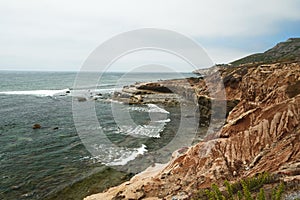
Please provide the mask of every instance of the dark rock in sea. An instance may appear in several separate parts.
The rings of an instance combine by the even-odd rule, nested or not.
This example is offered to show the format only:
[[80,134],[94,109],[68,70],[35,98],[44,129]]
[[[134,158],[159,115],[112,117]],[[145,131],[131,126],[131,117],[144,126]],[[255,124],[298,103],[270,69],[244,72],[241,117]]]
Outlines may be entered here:
[[88,100],[84,97],[77,97],[78,102],[84,102]]
[[53,130],[58,130],[60,128],[58,127],[54,127]]
[[40,129],[41,127],[41,125],[39,124],[34,124],[32,127],[32,129]]

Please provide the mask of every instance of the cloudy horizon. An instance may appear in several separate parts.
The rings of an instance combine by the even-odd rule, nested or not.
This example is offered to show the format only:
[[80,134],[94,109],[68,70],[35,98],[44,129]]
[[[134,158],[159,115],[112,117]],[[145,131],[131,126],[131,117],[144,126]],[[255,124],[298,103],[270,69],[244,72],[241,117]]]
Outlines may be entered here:
[[[190,0],[186,1],[170,0],[160,1],[156,0],[148,1],[133,0],[127,1],[87,1],[83,3],[67,0],[59,1],[47,0],[43,1],[31,0],[25,1],[5,0],[0,2],[0,21],[1,25],[0,36],[0,70],[27,70],[50,71],[78,71],[85,60],[96,47],[113,36],[124,32],[147,27],[172,30],[188,36],[203,47],[214,63],[227,63],[253,53],[262,52],[291,37],[298,37],[300,29],[300,3],[295,0],[268,0],[256,2],[248,0],[244,1],[230,0],[221,2],[216,0],[206,1]],[[132,60],[128,59],[118,64],[129,68]],[[139,59],[149,57],[148,55],[138,55]],[[158,55],[156,59],[161,59],[165,55]],[[117,71],[121,69],[116,67]]]

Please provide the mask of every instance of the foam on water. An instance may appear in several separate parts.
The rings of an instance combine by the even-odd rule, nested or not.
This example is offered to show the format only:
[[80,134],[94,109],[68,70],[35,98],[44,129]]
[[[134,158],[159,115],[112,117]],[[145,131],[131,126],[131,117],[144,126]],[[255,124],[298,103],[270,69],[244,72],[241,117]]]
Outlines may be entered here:
[[91,97],[98,96],[98,94],[110,94],[116,91],[120,90],[120,88],[106,88],[90,90],[71,90],[68,88],[64,89],[56,90],[55,89],[47,90],[35,90],[15,91],[1,91],[0,94],[7,95],[30,95],[34,96],[43,97],[64,96],[68,96],[87,97]]
[[162,108],[161,108],[158,106],[154,104],[147,104],[148,108],[149,106],[149,111],[147,112],[153,112],[164,113],[169,114],[169,112]]
[[171,121],[171,119],[167,118],[169,119],[155,121],[155,122],[162,123],[167,123]]
[[106,165],[109,166],[114,166],[125,165],[130,161],[134,160],[138,155],[143,155],[146,151],[147,153],[146,145],[142,144],[143,145],[139,148],[136,148],[124,154],[123,153],[121,157],[117,159],[112,162],[107,163]]
[[132,126],[128,126],[130,127],[124,126],[120,127],[122,135],[123,134],[130,135],[136,137],[145,137],[160,138],[160,134],[163,130],[165,125],[165,123],[152,123],[149,125],[139,125],[134,127]]
[[158,113],[163,113],[168,114],[170,113],[166,110],[154,104],[147,104],[147,107],[141,106],[135,106],[129,107],[130,110],[142,112]]
[[101,145],[95,145],[94,148],[95,149],[99,152],[99,156],[90,157],[90,159],[95,160],[104,164],[107,166],[120,166],[125,165],[130,161],[134,160],[138,155],[143,155],[146,151],[147,153],[146,145],[142,144],[142,146],[138,148],[133,148],[117,147],[113,147],[103,144],[99,144]]
[[68,91],[69,92],[71,91],[67,88],[68,89],[56,90],[36,90],[20,91],[6,91],[0,92],[0,94],[9,95],[31,95],[43,97],[47,96],[66,95]]
[[149,123],[143,124],[125,124],[125,123],[119,126],[120,131],[119,129],[118,133],[124,134],[126,135],[130,135],[134,137],[145,137],[160,138],[160,133],[164,130],[166,123],[171,122],[170,118],[168,118],[169,112],[166,110],[154,104],[147,104],[147,106],[142,105],[138,106],[129,106],[128,109],[133,111],[142,112],[148,112],[151,120],[147,122]]

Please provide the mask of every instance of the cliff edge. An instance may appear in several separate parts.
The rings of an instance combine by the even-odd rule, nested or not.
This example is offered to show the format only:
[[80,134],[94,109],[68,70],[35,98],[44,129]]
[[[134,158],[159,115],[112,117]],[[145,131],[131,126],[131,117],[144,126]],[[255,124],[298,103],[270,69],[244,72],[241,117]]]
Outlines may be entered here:
[[[86,200],[121,199],[190,199],[200,188],[209,188],[213,182],[220,186],[225,180],[234,182],[246,177],[251,177],[263,172],[269,172],[285,182],[294,181],[300,183],[300,99],[300,61],[288,60],[268,63],[250,63],[229,67],[220,67],[218,72],[214,72],[207,77],[206,81],[199,79],[191,86],[196,92],[197,98],[208,95],[206,84],[215,84],[216,73],[220,73],[224,83],[227,99],[237,102],[227,115],[226,123],[220,131],[214,133],[214,137],[209,138],[191,147],[184,154],[176,153],[167,165],[157,165],[134,177],[129,181],[110,189],[105,192],[87,197]],[[214,93],[218,93],[220,89],[216,84]]]

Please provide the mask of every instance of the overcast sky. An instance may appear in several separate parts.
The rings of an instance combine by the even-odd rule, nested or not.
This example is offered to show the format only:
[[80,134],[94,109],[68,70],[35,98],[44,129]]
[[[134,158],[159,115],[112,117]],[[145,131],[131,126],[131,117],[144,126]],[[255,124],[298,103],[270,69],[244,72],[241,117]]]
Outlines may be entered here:
[[[226,63],[255,52],[262,52],[287,38],[300,36],[300,0],[263,0],[259,1],[249,0],[209,0],[205,1],[195,0],[118,0],[96,1],[56,0],[0,0],[0,70],[24,70],[77,71],[92,51],[103,42],[120,33],[136,29],[148,27],[173,30],[194,39],[204,48],[214,63]],[[130,66],[131,57],[124,61],[119,61],[118,65]],[[135,58],[150,57],[146,55],[130,56]],[[167,56],[161,55],[157,57],[166,59]]]

